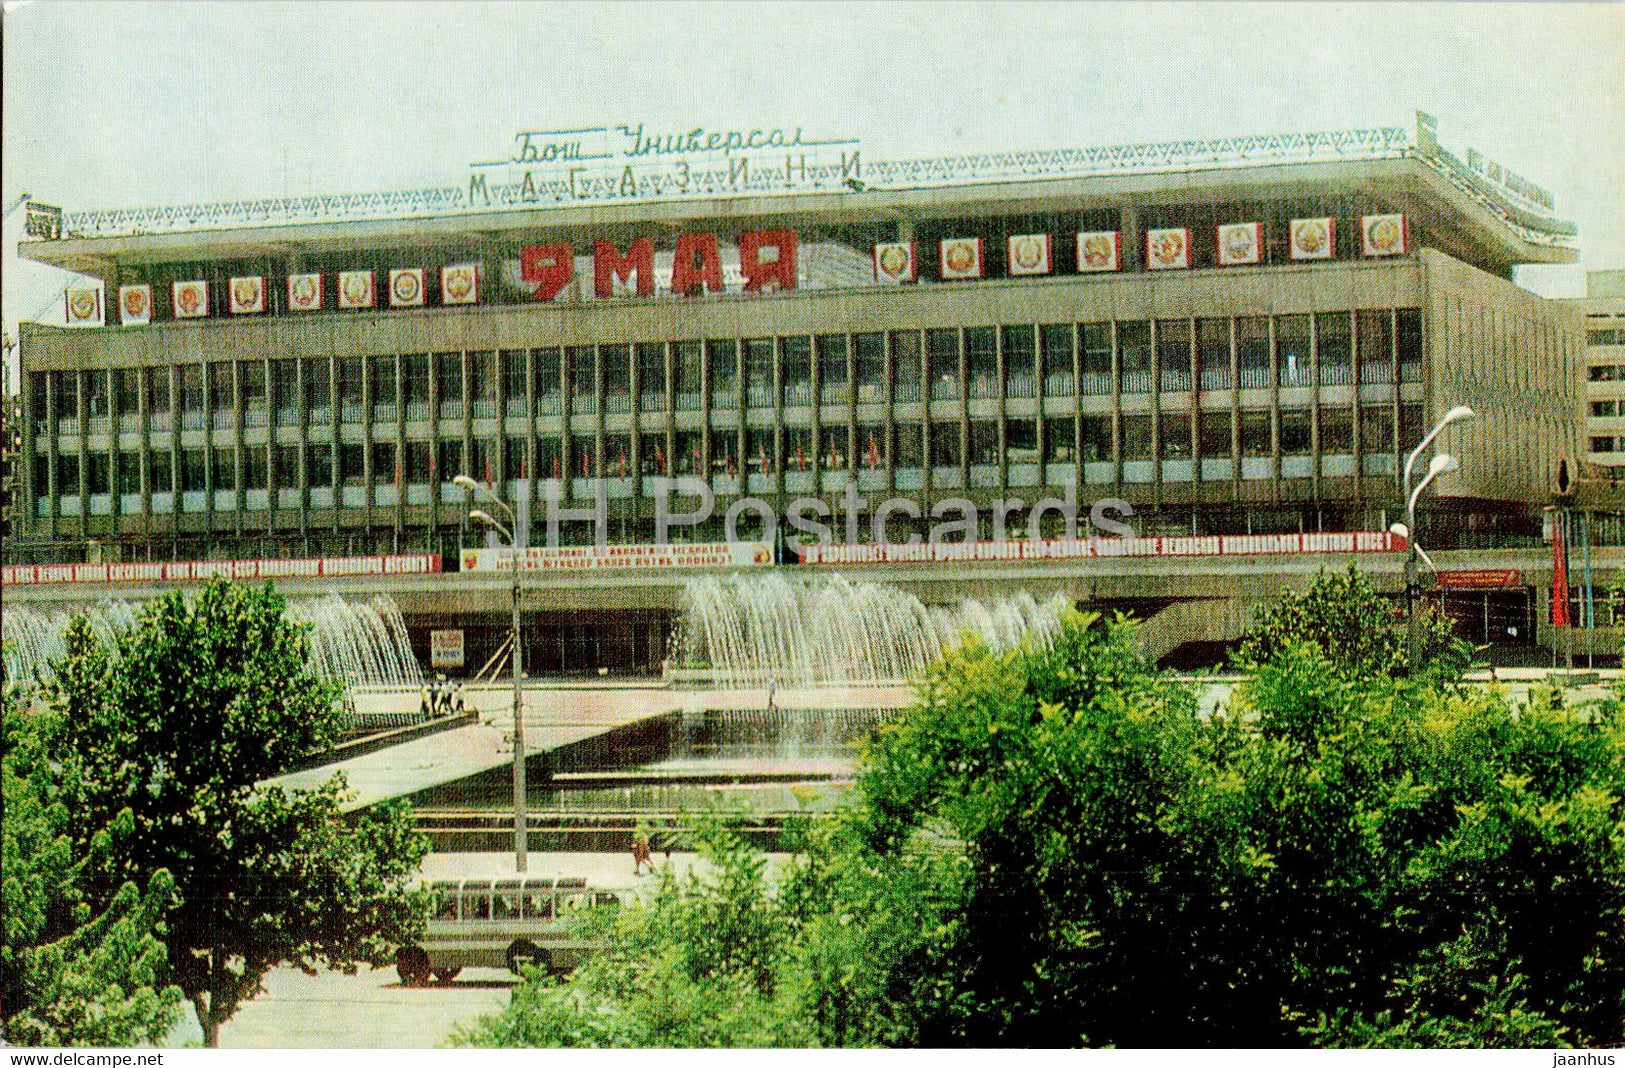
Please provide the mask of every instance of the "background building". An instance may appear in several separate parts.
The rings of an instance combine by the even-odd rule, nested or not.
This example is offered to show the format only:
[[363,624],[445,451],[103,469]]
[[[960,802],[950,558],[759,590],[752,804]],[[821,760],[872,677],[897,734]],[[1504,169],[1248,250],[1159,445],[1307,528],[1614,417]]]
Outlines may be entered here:
[[1587,297],[1581,302],[1586,316],[1587,360],[1589,379],[1586,392],[1589,410],[1586,426],[1588,441],[1586,459],[1608,477],[1619,477],[1625,471],[1625,429],[1625,270],[1587,272]]
[[[99,288],[67,295],[70,328],[23,324],[22,533],[5,545],[12,564],[84,559],[92,544],[107,561],[441,552],[449,570],[473,534],[455,474],[471,474],[538,518],[550,481],[567,505],[587,505],[602,479],[613,541],[649,543],[672,477],[704,478],[718,499],[713,519],[676,536],[717,542],[727,506],[751,495],[782,516],[796,498],[821,498],[839,525],[850,481],[865,514],[885,497],[907,497],[926,515],[945,498],[966,498],[988,515],[1005,499],[1013,528],[1037,498],[1126,499],[1140,534],[1383,530],[1402,515],[1402,458],[1447,409],[1468,403],[1480,414],[1441,438],[1462,468],[1440,479],[1420,533],[1431,549],[1537,545],[1560,462],[1581,455],[1586,320],[1573,304],[1539,298],[1510,281],[1517,264],[1574,262],[1574,227],[1553,216],[1549,195],[1496,165],[1442,150],[1425,115],[1415,137],[1390,129],[869,165],[844,149],[774,175],[687,145],[622,180],[522,162],[504,163],[507,185],[476,173],[466,191],[67,215],[58,238],[25,242],[24,256],[99,278]],[[579,522],[562,528],[566,542],[591,538]]]

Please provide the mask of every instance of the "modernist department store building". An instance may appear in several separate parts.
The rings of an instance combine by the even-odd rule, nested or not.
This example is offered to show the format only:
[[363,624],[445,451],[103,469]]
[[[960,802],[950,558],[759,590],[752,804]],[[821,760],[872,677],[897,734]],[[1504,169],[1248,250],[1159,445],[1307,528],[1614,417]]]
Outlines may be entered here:
[[[970,499],[988,514],[998,498],[1126,499],[1140,534],[1382,530],[1400,515],[1402,457],[1450,406],[1470,403],[1480,414],[1443,437],[1462,469],[1438,480],[1429,545],[1517,544],[1537,537],[1560,462],[1582,453],[1584,317],[1512,284],[1518,264],[1574,262],[1574,228],[1554,216],[1545,193],[1473,153],[1464,161],[1440,147],[1425,115],[1415,136],[1401,128],[888,163],[847,142],[726,150],[727,137],[671,138],[632,156],[626,127],[561,141],[523,133],[506,159],[471,167],[468,186],[385,196],[304,199],[66,215],[21,246],[23,256],[98,279],[66,293],[68,327],[21,326],[25,427],[19,532],[6,544],[7,561],[130,560],[442,552],[475,542],[457,473],[489,481],[513,504],[558,479],[566,504],[585,504],[602,478],[615,542],[653,541],[655,504],[673,475],[708,479],[717,518],[681,537],[720,541],[722,510],[746,494],[782,512],[795,497],[823,496],[839,520],[849,480],[865,501]],[[590,538],[586,524],[565,524],[566,540]]]

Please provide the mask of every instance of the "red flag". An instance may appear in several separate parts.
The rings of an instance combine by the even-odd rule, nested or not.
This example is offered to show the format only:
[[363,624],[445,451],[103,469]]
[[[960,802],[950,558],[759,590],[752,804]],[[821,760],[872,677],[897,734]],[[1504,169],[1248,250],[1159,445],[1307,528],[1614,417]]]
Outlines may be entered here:
[[866,459],[866,463],[871,470],[878,468],[880,461],[877,444],[872,434],[868,439]]
[[1551,624],[1555,627],[1566,627],[1570,626],[1565,515],[1561,512],[1554,513]]
[[581,477],[588,477],[590,473],[590,459],[589,452],[585,449],[580,450],[581,460]]
[[663,475],[669,474],[667,467],[665,455],[661,446],[656,445],[654,456],[655,463]]
[[491,465],[489,456],[487,456],[484,465],[484,481],[488,487],[493,485]]
[[556,452],[553,457],[552,470],[552,478],[557,479],[562,477],[561,460],[559,455]]
[[806,466],[806,460],[800,442],[798,441],[795,448],[795,461],[797,470],[805,470]]
[[702,448],[697,444],[693,451],[694,467],[694,473],[704,475],[703,453]]
[[758,460],[762,474],[767,474],[770,470],[770,461],[768,456],[765,451],[765,445],[759,445],[758,454]]

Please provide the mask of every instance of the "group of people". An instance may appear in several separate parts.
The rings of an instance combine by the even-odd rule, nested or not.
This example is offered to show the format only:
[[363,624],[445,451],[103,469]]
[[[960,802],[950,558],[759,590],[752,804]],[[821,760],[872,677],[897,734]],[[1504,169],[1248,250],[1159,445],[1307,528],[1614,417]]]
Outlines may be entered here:
[[463,686],[450,683],[445,674],[439,674],[422,690],[422,712],[430,718],[438,718],[444,716],[461,715],[465,710]]

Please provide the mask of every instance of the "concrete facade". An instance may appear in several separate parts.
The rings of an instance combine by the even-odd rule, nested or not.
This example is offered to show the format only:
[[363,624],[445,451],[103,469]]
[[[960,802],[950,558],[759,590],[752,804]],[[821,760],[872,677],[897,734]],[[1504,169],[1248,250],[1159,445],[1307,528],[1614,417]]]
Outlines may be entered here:
[[[867,254],[868,242],[912,238],[929,261],[938,236],[977,233],[991,249],[1007,234],[1044,231],[1060,246],[1078,229],[1109,227],[1122,233],[1124,272],[1037,277],[549,304],[495,295],[484,307],[236,316],[92,330],[22,325],[25,404],[20,536],[7,545],[8,561],[81,559],[90,543],[108,560],[455,550],[471,539],[454,473],[486,478],[539,517],[548,477],[572,506],[591,500],[586,476],[605,479],[612,540],[652,541],[655,509],[674,476],[704,477],[723,509],[745,495],[764,499],[780,516],[794,499],[819,497],[840,517],[849,480],[871,506],[883,497],[906,496],[924,509],[953,496],[987,510],[1013,497],[1012,524],[1037,497],[1128,500],[1141,534],[1380,529],[1399,516],[1399,462],[1430,424],[1456,403],[1471,403],[1482,416],[1441,439],[1463,469],[1438,481],[1440,522],[1423,531],[1430,544],[1530,544],[1560,461],[1580,453],[1583,325],[1577,309],[1535,297],[1507,281],[1514,263],[1572,259],[1572,251],[1534,240],[1416,157],[918,190],[525,210],[447,219],[39,242],[24,247],[33,259],[97,272],[109,283],[206,278],[218,292],[236,272],[278,274],[372,264],[502,261],[522,242],[628,241],[650,231],[784,227]],[[1265,263],[1246,267],[1207,265],[1214,224],[1256,217],[1267,228]],[[1283,248],[1288,219],[1324,213],[1339,220],[1336,259],[1292,263]],[[1191,229],[1194,270],[1143,271],[1144,231],[1174,224]],[[1370,259],[1358,250],[1358,218],[1383,211],[1406,215],[1412,250]],[[716,519],[682,536],[720,540]]]

